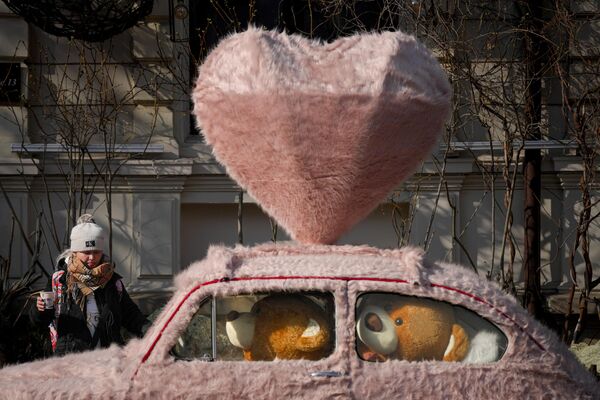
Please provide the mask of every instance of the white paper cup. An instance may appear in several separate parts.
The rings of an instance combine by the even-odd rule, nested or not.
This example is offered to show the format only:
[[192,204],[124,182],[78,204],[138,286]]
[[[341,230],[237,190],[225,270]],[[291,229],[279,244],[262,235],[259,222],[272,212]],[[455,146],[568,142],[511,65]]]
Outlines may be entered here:
[[50,309],[54,308],[54,293],[51,291],[43,291],[39,293],[41,297],[44,302],[44,306],[46,309]]

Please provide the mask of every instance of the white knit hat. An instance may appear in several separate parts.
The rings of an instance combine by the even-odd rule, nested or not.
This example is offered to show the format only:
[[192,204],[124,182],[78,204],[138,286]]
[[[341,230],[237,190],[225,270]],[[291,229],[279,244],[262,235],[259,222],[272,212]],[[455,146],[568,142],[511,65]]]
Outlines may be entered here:
[[104,243],[105,237],[104,230],[100,226],[96,224],[94,220],[90,214],[84,214],[78,218],[76,226],[71,230],[70,241],[71,241],[70,250],[73,251],[104,250]]

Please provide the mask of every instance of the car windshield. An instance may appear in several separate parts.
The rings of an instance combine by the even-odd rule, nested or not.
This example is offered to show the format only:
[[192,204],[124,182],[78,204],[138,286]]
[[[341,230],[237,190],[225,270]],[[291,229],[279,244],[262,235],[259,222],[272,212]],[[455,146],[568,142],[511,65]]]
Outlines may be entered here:
[[356,312],[356,349],[359,357],[365,361],[378,362],[389,360],[423,361],[427,360],[450,361],[470,363],[486,363],[498,361],[505,352],[507,345],[507,338],[495,325],[467,309],[437,300],[387,293],[365,293],[358,297]]
[[179,337],[171,352],[174,357],[181,360],[262,361],[302,359],[317,360],[328,357],[332,353],[335,343],[334,323],[335,315],[333,296],[329,293],[315,292],[278,293],[271,292],[257,295],[240,295],[209,298],[204,300],[183,333]]

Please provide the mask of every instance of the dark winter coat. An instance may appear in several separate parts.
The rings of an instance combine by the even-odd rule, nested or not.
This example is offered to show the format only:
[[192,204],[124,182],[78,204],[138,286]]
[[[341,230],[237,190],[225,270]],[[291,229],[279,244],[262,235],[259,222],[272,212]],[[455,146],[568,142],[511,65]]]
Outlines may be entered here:
[[[92,338],[86,323],[86,313],[77,305],[72,296],[68,295],[66,289],[66,283],[67,273],[63,273],[59,280],[64,291],[64,304],[61,305],[58,317],[55,321],[57,332],[57,338],[55,354],[60,355],[94,349],[99,342],[100,347],[108,347],[111,343],[124,344],[124,340],[121,333],[121,327],[140,337],[150,323],[129,296],[122,282],[117,282],[123,278],[115,273],[103,288],[95,289],[94,294],[100,316],[98,325]],[[47,326],[55,319],[55,309],[48,309],[41,313],[34,306],[31,312],[32,321]]]

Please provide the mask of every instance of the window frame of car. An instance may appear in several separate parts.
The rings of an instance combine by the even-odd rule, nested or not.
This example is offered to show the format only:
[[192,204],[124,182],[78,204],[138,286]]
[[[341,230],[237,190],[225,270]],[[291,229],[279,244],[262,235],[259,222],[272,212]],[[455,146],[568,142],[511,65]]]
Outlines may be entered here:
[[[188,287],[183,290],[178,290],[163,312],[158,317],[153,327],[145,337],[142,353],[135,374],[145,363],[159,362],[166,359],[175,360],[169,352],[177,339],[198,310],[202,301],[211,296],[231,296],[241,294],[248,294],[249,291],[274,292],[304,291],[309,292],[330,292],[333,299],[333,304],[338,315],[333,319],[334,323],[335,342],[331,355],[319,361],[326,360],[341,351],[339,344],[342,340],[347,340],[347,333],[338,326],[340,307],[344,305],[346,295],[345,280],[337,277],[317,276],[311,277],[289,276],[250,276],[241,278],[224,278],[207,280]],[[253,280],[262,282],[255,288],[250,289],[245,282]],[[277,362],[285,362],[289,360],[281,360]]]
[[[354,334],[354,349],[356,357],[362,361],[371,363],[376,361],[364,359],[359,353],[359,342],[361,342],[358,331],[359,310],[366,308],[364,303],[376,296],[384,297],[385,296],[396,297],[395,301],[406,301],[423,300],[424,305],[428,302],[432,303],[443,304],[451,307],[453,312],[463,313],[463,318],[468,317],[471,321],[478,320],[476,322],[480,324],[481,328],[485,327],[487,332],[498,335],[498,348],[499,354],[495,360],[487,362],[485,364],[494,364],[502,361],[506,355],[510,340],[510,335],[507,335],[502,328],[479,313],[463,305],[456,304],[427,295],[421,295],[409,294],[399,291],[383,290],[374,290],[370,291],[359,291],[353,300],[354,312],[354,316],[356,327]],[[443,360],[436,360],[423,359],[414,362],[450,362]],[[471,362],[455,361],[467,364],[478,364]],[[408,361],[401,359],[395,359],[398,361]],[[470,326],[468,330],[470,331],[474,328]],[[462,320],[464,325],[466,320]]]
[[[536,336],[535,332],[531,332],[527,327],[525,317],[517,313],[506,313],[503,309],[513,302],[509,298],[499,297],[493,301],[485,299],[482,294],[476,290],[470,290],[448,286],[443,283],[430,282],[423,284],[404,279],[373,277],[362,277],[358,279],[349,279],[348,294],[348,301],[355,304],[359,295],[364,292],[387,292],[432,299],[447,302],[455,306],[461,306],[494,325],[507,339],[506,347],[500,362],[512,358],[517,348],[523,345],[532,345],[543,353],[547,351],[546,346]],[[356,309],[352,307],[351,311],[352,317],[356,321]],[[352,341],[356,343],[356,332],[352,332]],[[361,360],[357,357],[360,362],[368,364],[377,364]]]
[[[354,324],[351,329],[349,321],[343,321],[340,316],[340,295],[350,304],[355,304],[358,292],[365,291],[360,288],[364,287],[369,291],[379,291],[406,294],[446,301],[460,306],[461,302],[456,299],[457,294],[462,297],[464,307],[495,325],[508,339],[507,347],[504,354],[503,359],[511,354],[515,345],[515,340],[521,340],[519,330],[531,339],[542,352],[546,348],[523,326],[520,316],[509,316],[501,311],[503,300],[497,305],[477,297],[477,292],[469,293],[457,288],[446,287],[442,284],[431,284],[427,286],[421,286],[403,279],[359,276],[344,277],[340,276],[250,276],[241,278],[224,278],[205,281],[190,287],[173,300],[169,310],[165,311],[155,331],[151,333],[146,350],[141,359],[138,369],[150,359],[164,359],[169,356],[169,351],[178,337],[164,338],[166,329],[171,329],[171,320],[183,318],[179,310],[184,303],[196,301],[197,306],[189,314],[189,320],[197,310],[201,299],[217,292],[229,295],[247,292],[248,288],[235,285],[235,282],[254,280],[272,280],[270,285],[260,287],[261,291],[289,289],[321,290],[327,287],[326,281],[335,281],[337,284],[330,284],[336,307],[336,344],[332,355],[340,351],[339,343],[346,338],[352,343],[356,343]],[[349,306],[345,312],[348,320],[355,320],[355,307]],[[233,285],[224,292],[213,286],[220,283]],[[338,295],[339,289],[338,284],[346,288]],[[294,283],[280,284],[279,279]],[[160,341],[159,349],[155,349]],[[170,342],[165,344],[165,340]]]
[[270,296],[276,295],[280,296],[285,295],[306,297],[312,300],[316,305],[319,302],[325,302],[328,306],[322,310],[325,312],[329,311],[333,314],[326,316],[331,325],[331,331],[334,335],[331,350],[323,359],[332,355],[335,350],[336,341],[335,332],[336,311],[335,300],[335,296],[332,292],[309,290],[295,290],[291,291],[275,290],[270,291],[238,293],[234,295],[214,295],[208,296],[200,300],[197,308],[188,324],[180,333],[180,338],[185,335],[199,312],[201,312],[204,305],[210,302],[210,355],[205,355],[198,357],[187,357],[177,354],[177,342],[168,353],[177,361],[191,361],[196,360],[208,362],[219,361],[227,362],[246,361],[242,359],[233,359],[221,358],[219,352],[218,337],[224,333],[219,329],[217,317],[225,315],[219,309],[219,301],[233,300],[238,297],[258,297],[260,300]]

